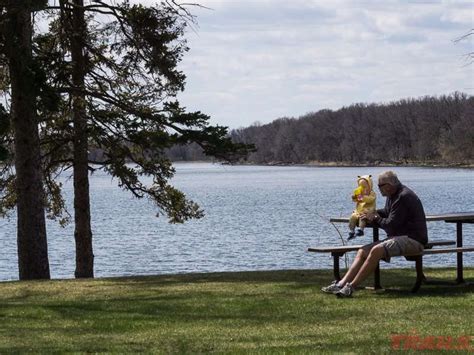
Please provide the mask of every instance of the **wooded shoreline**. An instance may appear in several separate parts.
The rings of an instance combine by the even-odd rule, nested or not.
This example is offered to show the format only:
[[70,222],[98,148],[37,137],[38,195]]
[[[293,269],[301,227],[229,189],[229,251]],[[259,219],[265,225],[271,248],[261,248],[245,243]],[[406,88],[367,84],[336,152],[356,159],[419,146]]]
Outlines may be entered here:
[[[466,164],[458,163],[448,164],[441,162],[370,162],[364,163],[342,162],[321,162],[313,161],[315,162],[302,163],[280,162],[258,163],[243,163],[241,162],[233,165],[264,166],[290,166],[313,167],[377,167],[385,167],[389,168],[394,167],[409,167],[432,168],[451,168],[474,169],[474,164]],[[193,162],[192,160],[187,162]]]
[[[280,118],[268,124],[257,123],[251,126],[232,130],[229,134],[234,142],[253,144],[256,149],[238,163],[248,164],[279,165],[355,166],[370,166],[463,167],[474,167],[474,97],[462,93],[457,92],[446,96],[408,99],[382,104],[356,104],[336,110],[322,110],[304,115],[298,118]],[[198,144],[176,145],[166,151],[166,155],[173,161],[192,161],[207,160]]]

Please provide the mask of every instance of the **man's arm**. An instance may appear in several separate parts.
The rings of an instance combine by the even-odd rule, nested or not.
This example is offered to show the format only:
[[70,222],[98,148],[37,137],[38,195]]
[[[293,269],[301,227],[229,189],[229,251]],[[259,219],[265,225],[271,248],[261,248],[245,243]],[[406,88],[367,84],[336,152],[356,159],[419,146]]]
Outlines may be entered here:
[[380,219],[388,217],[388,215],[387,208],[385,207],[382,209],[380,209],[374,212],[361,213],[360,217],[367,220],[367,221],[371,223],[374,222],[378,222]]
[[377,213],[379,217],[385,218],[388,217],[388,211],[386,205],[384,208],[380,209],[379,209],[375,212]]
[[405,200],[399,197],[392,205],[390,211],[386,217],[385,217],[380,214],[378,218],[375,214],[374,219],[379,226],[383,229],[388,229],[390,230],[397,229],[404,224],[407,219],[408,213],[408,207]]

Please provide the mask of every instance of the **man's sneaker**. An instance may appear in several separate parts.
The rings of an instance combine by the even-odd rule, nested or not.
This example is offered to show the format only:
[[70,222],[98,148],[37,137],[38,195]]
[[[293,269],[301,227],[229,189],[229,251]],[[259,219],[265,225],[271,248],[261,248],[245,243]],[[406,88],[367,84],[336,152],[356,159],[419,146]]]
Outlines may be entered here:
[[354,289],[350,283],[346,283],[344,287],[343,287],[338,291],[334,293],[339,297],[351,297],[354,291]]
[[364,235],[364,231],[362,229],[358,229],[356,233],[356,236],[363,236]]
[[348,233],[349,237],[348,236],[348,240],[350,240],[354,238],[355,238],[355,232],[352,231]]
[[343,288],[339,286],[338,287],[337,281],[333,281],[330,285],[322,288],[321,290],[326,293],[335,293],[341,290]]

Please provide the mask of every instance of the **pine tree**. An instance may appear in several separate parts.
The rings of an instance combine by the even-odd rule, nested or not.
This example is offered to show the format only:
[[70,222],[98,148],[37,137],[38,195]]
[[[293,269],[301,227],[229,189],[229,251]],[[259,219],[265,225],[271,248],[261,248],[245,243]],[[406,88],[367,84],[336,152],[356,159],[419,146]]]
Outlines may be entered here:
[[[17,210],[17,234],[19,277],[21,280],[32,279],[50,279],[45,221],[44,204],[43,176],[41,166],[37,111],[37,96],[39,88],[38,81],[36,76],[37,70],[32,54],[32,24],[31,20],[32,12],[46,6],[46,1],[0,1],[1,20],[0,60],[2,64],[2,76],[7,75],[11,86],[11,107],[9,113],[3,106],[1,110],[0,119],[3,134],[11,133],[14,147],[12,151],[14,155],[15,177],[7,176],[0,186],[6,193],[2,195],[2,200],[12,207],[11,197],[14,193]],[[7,159],[6,147],[2,148],[2,158]],[[4,77],[1,83],[5,83]]]
[[[183,36],[187,24],[194,20],[188,10],[173,3],[163,3],[158,7],[131,5],[126,1],[116,6],[109,2],[95,0],[84,4],[82,0],[61,0],[58,6],[48,7],[51,19],[49,32],[35,36],[35,53],[44,78],[40,99],[41,151],[45,184],[47,188],[49,217],[65,217],[60,184],[54,180],[59,172],[73,168],[75,197],[76,277],[93,277],[92,235],[90,225],[90,214],[87,171],[103,169],[118,180],[120,186],[139,198],[148,197],[156,204],[159,214],[166,214],[172,223],[180,223],[192,218],[202,218],[203,212],[195,202],[188,200],[184,194],[168,183],[175,172],[164,151],[178,144],[197,143],[207,155],[231,161],[245,157],[251,146],[231,143],[226,127],[209,125],[209,116],[199,112],[188,112],[176,101],[176,95],[184,89],[185,75],[176,67],[188,48]],[[93,160],[86,154],[89,148],[103,152],[101,160]],[[147,186],[143,181],[143,177],[152,177],[153,184]]]

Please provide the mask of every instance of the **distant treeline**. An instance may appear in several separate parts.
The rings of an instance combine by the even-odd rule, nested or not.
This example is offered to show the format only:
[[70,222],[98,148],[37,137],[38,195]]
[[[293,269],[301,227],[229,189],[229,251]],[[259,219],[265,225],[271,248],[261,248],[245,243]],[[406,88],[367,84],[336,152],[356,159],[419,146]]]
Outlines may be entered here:
[[[257,151],[249,155],[247,162],[258,164],[316,164],[320,163],[351,164],[421,164],[470,165],[474,164],[474,97],[457,92],[450,95],[435,97],[430,96],[412,99],[406,99],[384,104],[356,104],[336,110],[323,110],[305,115],[299,118],[281,118],[265,125],[255,124],[246,128],[235,129],[230,132],[233,141],[238,142],[255,144]],[[165,152],[174,161],[210,160],[197,144],[185,146],[175,146]]]
[[407,164],[413,163],[444,164],[474,164],[474,97],[457,92],[447,96],[407,99],[385,104],[355,104],[335,111],[325,110],[307,114],[297,119],[291,118],[281,118],[264,125],[256,125],[231,131],[231,135],[234,141],[256,144],[257,151],[249,156],[249,161],[257,164],[328,163],[380,164],[384,163]]

